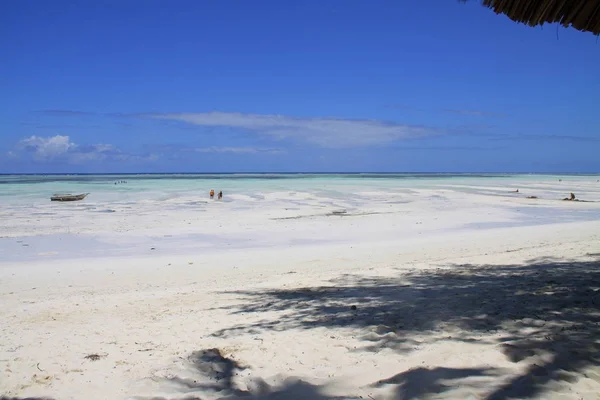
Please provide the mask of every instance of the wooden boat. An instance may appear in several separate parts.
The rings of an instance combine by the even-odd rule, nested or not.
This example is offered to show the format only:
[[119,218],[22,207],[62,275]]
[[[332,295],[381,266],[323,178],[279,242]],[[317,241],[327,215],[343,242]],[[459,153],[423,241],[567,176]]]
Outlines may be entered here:
[[52,201],[59,201],[63,202],[68,201],[77,201],[82,200],[90,193],[86,193],[84,194],[56,194],[52,195],[51,200]]

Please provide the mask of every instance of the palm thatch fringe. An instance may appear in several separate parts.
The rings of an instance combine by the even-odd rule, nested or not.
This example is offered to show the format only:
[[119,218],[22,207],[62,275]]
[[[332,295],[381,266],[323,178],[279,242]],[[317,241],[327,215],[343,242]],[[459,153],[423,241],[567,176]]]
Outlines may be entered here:
[[506,15],[514,21],[523,23],[533,26],[541,25],[545,23],[558,23],[566,27],[571,26],[580,31],[591,32],[597,35],[600,34],[600,0],[482,0],[483,5],[493,10],[498,14],[502,13]]

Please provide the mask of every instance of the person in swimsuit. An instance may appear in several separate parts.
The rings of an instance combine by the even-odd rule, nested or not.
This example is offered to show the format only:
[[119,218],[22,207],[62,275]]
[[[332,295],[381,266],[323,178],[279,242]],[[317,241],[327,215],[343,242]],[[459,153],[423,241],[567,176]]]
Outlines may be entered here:
[[223,196],[223,192],[221,190],[218,194],[218,200],[221,200]]
[[213,199],[214,198],[214,194],[215,194],[214,190],[211,190],[210,193],[210,199]]

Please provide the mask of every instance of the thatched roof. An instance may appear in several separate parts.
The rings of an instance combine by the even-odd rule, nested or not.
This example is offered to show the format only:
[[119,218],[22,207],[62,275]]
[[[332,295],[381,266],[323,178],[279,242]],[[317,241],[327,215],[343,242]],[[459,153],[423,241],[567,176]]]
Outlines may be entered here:
[[541,25],[544,23],[559,23],[566,27],[571,26],[578,30],[600,34],[600,0],[483,0],[482,3],[496,12],[505,14],[512,20],[534,26]]

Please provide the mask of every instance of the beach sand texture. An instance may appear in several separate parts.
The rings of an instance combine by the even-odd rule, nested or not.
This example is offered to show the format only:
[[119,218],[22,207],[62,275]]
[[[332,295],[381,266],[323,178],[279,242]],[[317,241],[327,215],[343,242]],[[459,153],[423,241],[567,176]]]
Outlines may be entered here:
[[[59,205],[42,196],[51,191],[52,183],[10,184],[4,191],[0,221],[0,398],[183,400],[211,399],[600,399],[600,202],[600,184],[588,177],[516,176],[424,179],[325,178],[242,182],[226,179],[221,182],[167,181],[162,192],[156,182],[137,181],[111,189],[111,179],[94,181],[95,192],[79,181],[80,192],[92,192],[85,201]],[[223,202],[207,200],[210,188],[226,193]],[[559,201],[571,192],[590,203]]]

